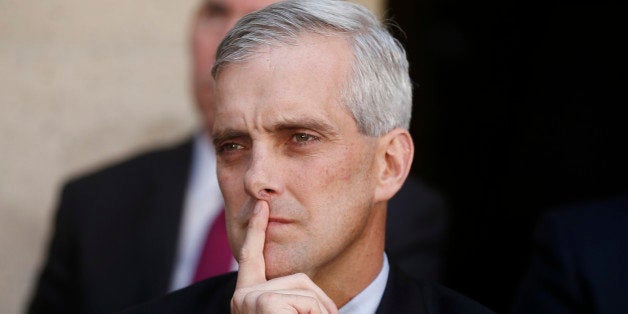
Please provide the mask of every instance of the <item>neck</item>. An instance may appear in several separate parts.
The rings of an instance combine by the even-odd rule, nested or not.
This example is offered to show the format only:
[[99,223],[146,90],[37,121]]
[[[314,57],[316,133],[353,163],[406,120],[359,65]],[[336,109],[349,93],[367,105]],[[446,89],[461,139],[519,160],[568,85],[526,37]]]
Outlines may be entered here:
[[377,276],[380,272],[383,264],[383,259],[385,231],[386,207],[385,203],[378,206],[376,205],[370,218],[366,226],[355,242],[333,261],[319,269],[315,274],[311,274],[312,279],[335,303],[339,308],[343,306],[368,286]]

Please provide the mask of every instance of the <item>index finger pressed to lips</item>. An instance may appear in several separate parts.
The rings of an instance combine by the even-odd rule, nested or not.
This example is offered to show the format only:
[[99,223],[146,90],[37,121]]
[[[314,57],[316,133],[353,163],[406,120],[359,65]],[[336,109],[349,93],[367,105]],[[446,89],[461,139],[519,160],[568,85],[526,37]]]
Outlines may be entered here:
[[252,215],[248,223],[247,231],[243,245],[240,252],[239,267],[237,283],[235,288],[240,288],[255,285],[266,282],[264,254],[263,256],[266,228],[268,223],[269,211],[268,202],[259,200],[255,205]]

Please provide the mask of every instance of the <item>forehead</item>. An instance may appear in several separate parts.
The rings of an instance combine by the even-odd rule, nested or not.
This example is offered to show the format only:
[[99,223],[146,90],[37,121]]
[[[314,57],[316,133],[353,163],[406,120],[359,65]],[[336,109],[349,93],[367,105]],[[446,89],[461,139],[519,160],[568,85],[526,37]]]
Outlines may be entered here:
[[341,93],[347,82],[353,59],[351,47],[345,38],[314,35],[305,35],[300,37],[296,44],[289,44],[260,48],[251,58],[244,62],[231,64],[222,69],[217,78],[216,85],[215,123],[219,125],[226,123],[220,119],[232,115],[254,115],[265,116],[310,115],[315,116],[337,110],[346,112],[346,108],[341,102]]

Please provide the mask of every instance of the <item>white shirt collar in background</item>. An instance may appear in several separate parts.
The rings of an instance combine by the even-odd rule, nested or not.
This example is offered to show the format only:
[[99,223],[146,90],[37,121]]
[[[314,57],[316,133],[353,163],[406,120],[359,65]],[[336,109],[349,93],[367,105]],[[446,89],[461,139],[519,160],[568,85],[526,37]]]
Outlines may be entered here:
[[224,202],[218,184],[216,176],[216,160],[214,147],[205,132],[201,131],[196,134],[193,140],[191,167],[184,201],[175,262],[170,287],[170,292],[187,286],[191,284],[201,252],[204,246],[206,234],[209,228],[224,206]]

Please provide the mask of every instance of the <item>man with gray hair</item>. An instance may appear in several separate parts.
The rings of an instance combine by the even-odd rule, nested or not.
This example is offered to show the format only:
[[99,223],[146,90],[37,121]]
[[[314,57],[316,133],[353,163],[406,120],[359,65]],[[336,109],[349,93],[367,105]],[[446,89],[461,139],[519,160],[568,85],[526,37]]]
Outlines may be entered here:
[[216,148],[218,181],[225,200],[226,222],[230,245],[239,263],[239,272],[212,278],[129,311],[133,313],[229,313],[490,313],[477,303],[436,284],[413,281],[388,262],[384,249],[387,203],[401,187],[408,176],[414,152],[412,139],[408,131],[412,102],[408,63],[403,48],[368,10],[358,5],[336,0],[283,1],[246,16],[237,23],[220,44],[212,73],[215,80],[215,101],[211,134]]

